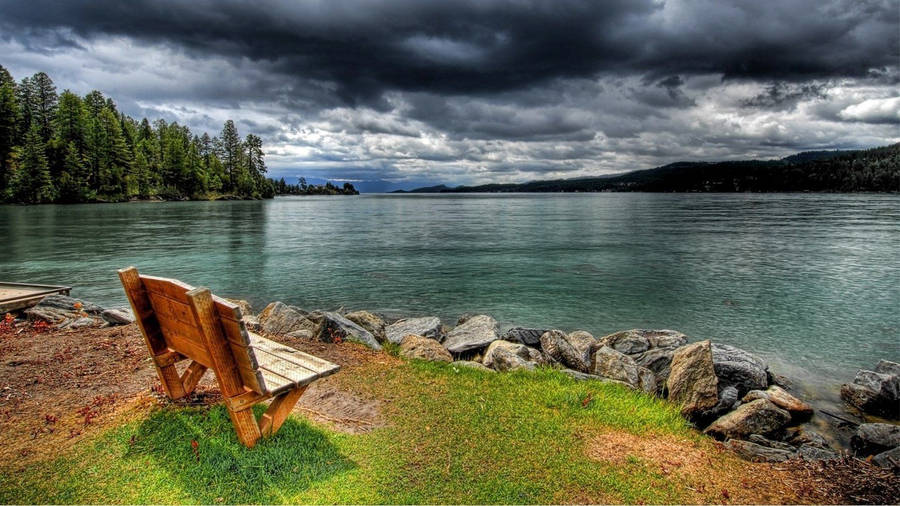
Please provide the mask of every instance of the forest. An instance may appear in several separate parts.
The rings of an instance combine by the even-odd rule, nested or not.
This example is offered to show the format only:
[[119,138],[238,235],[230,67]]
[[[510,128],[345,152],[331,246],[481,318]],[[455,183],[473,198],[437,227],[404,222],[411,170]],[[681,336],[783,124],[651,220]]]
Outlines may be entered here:
[[584,178],[536,181],[518,184],[488,184],[476,186],[459,186],[452,188],[441,186],[417,189],[412,192],[436,193],[441,192],[590,192],[613,191],[674,192],[900,192],[900,143],[866,150],[804,152],[781,159],[713,162],[679,162],[652,169],[634,171],[619,175]]
[[327,181],[324,185],[318,185],[308,184],[304,177],[300,177],[297,184],[287,184],[284,178],[273,182],[277,195],[358,195],[359,193],[352,183],[345,182],[341,188]]
[[275,195],[275,183],[264,176],[267,172],[261,138],[251,133],[241,138],[233,121],[227,120],[219,136],[197,135],[185,126],[159,119],[151,121],[145,118],[139,121],[119,111],[114,101],[95,90],[82,97],[68,90],[58,93],[52,79],[41,71],[18,82],[0,65],[0,202],[33,204],[46,203],[111,202],[144,199],[178,200],[228,198],[268,198]]

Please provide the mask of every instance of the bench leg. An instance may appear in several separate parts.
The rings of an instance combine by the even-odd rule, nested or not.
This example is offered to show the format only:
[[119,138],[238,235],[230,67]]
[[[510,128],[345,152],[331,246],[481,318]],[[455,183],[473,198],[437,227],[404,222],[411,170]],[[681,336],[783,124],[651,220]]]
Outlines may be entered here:
[[259,423],[260,432],[264,436],[269,436],[274,435],[278,431],[305,390],[307,386],[302,386],[282,394],[277,397],[272,401],[267,410],[262,416]]
[[186,395],[181,378],[178,373],[176,368],[173,364],[161,367],[156,367],[159,378],[165,392],[170,399],[178,399]]
[[261,436],[260,429],[251,407],[238,411],[234,411],[229,408],[228,411],[239,441],[245,446],[249,448],[253,447]]
[[180,378],[185,394],[188,394],[192,392],[206,371],[207,367],[195,361],[193,361]]

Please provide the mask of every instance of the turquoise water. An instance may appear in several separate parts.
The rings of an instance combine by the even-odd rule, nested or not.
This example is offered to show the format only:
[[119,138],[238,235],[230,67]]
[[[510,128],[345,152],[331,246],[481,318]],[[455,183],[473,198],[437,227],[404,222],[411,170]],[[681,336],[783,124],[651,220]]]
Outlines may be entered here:
[[144,273],[176,277],[194,285],[209,285],[216,293],[249,299],[258,310],[274,299],[309,308],[362,308],[399,315],[437,314],[450,324],[463,312],[483,312],[495,316],[502,324],[588,330],[596,335],[633,327],[676,328],[696,338],[708,338],[740,346],[769,358],[775,370],[833,390],[861,367],[871,367],[880,358],[900,360],[900,197],[895,195],[515,194],[507,195],[366,195],[358,197],[289,197],[259,202],[187,202],[25,207],[0,206],[0,280],[70,284],[74,295],[105,304],[125,304],[115,269],[135,264]]

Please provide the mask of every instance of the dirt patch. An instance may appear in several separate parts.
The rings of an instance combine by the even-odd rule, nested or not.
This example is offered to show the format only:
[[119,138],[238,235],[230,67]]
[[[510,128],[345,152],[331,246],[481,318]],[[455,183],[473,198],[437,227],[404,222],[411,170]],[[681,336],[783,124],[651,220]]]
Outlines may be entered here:
[[877,467],[860,459],[845,457],[845,458],[826,461],[791,461],[781,466],[800,476],[806,483],[815,485],[825,497],[825,502],[839,504],[900,504],[900,474],[895,472]]
[[672,484],[680,488],[688,503],[772,504],[841,502],[818,482],[786,465],[777,465],[742,461],[717,442],[700,439],[695,440],[648,434],[638,436],[626,432],[608,431],[587,438],[586,453],[591,458],[617,465],[631,464],[652,466]]
[[[140,332],[136,325],[100,328],[62,329],[20,323],[0,336],[0,432],[3,436],[0,459],[24,462],[51,456],[118,420],[126,413],[142,407],[169,402],[163,394]],[[393,367],[399,361],[390,355],[375,352],[354,343],[337,344],[272,336],[267,337],[341,365],[342,372],[314,383],[304,395],[294,412],[343,431],[354,433],[366,432],[382,424],[378,401],[361,396],[353,386],[359,381],[355,371],[370,365]],[[186,398],[176,401],[175,405],[206,405],[221,402],[221,396],[212,373],[208,372],[193,393]],[[176,365],[181,370],[187,367],[188,360]]]

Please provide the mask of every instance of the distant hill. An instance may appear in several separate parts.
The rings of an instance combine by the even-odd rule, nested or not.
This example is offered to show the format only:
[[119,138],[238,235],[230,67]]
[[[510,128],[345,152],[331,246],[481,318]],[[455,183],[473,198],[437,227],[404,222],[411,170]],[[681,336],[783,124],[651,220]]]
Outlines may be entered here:
[[431,186],[413,189],[414,190],[396,190],[390,193],[439,193],[447,191],[451,191],[454,189],[445,185],[441,184],[442,185]]
[[450,188],[444,185],[416,189],[411,192],[590,192],[615,191],[684,192],[900,192],[900,143],[866,150],[842,151],[814,151],[799,153],[779,160],[708,162],[677,162],[657,168],[635,171],[619,175],[586,178],[537,181],[518,184],[490,184]]

